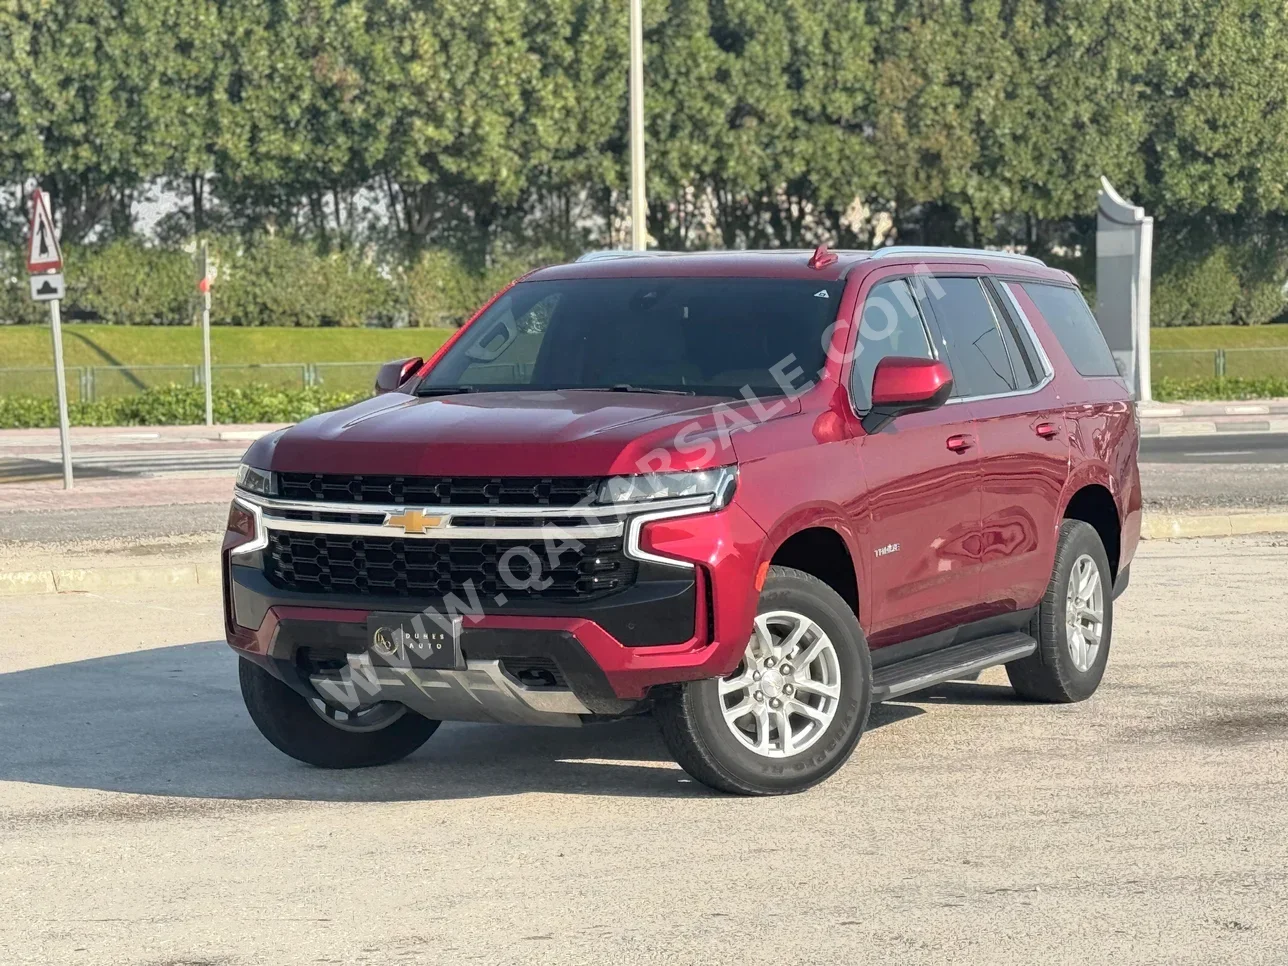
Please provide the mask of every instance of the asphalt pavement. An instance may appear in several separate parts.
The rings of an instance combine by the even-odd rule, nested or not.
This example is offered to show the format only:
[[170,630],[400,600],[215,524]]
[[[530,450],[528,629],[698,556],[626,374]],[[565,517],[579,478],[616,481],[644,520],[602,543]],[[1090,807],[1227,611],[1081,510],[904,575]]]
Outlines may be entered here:
[[[220,532],[223,527],[233,471],[253,430],[231,431],[231,439],[202,437],[202,429],[170,428],[171,436],[105,429],[78,444],[76,462],[84,490],[102,484],[132,495],[131,506],[114,506],[110,500],[61,508],[53,500],[60,474],[54,437],[0,450],[0,481],[12,484],[0,486],[0,543],[100,540],[148,540]],[[1162,513],[1258,510],[1281,510],[1288,506],[1288,433],[1221,433],[1201,435],[1143,437],[1140,458],[1146,512]],[[148,487],[156,496],[143,495]]]
[[1139,456],[1142,462],[1165,463],[1242,464],[1262,463],[1288,465],[1288,433],[1240,433],[1166,437],[1142,437]]
[[218,588],[14,598],[0,606],[0,959],[7,966],[227,966],[418,963],[650,964],[1065,963],[1246,964],[1284,962],[1288,932],[1288,707],[1282,686],[1288,667],[1288,545],[1272,538],[1149,543],[1115,612],[1113,652],[1101,691],[1087,703],[1059,707],[1018,702],[1000,670],[879,707],[854,759],[825,785],[800,796],[752,801],[712,795],[673,766],[649,718],[571,730],[447,724],[408,761],[369,771],[313,770],[281,756],[253,729],[237,694],[235,658],[221,642]]

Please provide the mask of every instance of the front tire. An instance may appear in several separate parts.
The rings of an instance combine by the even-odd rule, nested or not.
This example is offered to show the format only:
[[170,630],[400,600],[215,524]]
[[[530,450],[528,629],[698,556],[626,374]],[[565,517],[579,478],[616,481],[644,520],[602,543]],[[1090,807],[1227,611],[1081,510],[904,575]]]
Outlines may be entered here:
[[1066,519],[1061,526],[1052,577],[1031,628],[1039,647],[1032,655],[1006,665],[1008,676],[1017,695],[1028,700],[1069,704],[1089,698],[1097,689],[1105,671],[1110,649],[1113,617],[1112,582],[1110,567],[1099,533],[1088,523]]
[[683,769],[695,779],[721,792],[746,795],[775,795],[802,791],[828,778],[849,759],[865,727],[871,702],[871,661],[864,635],[852,610],[838,594],[815,576],[789,568],[771,567],[760,596],[755,630],[740,665],[730,676],[678,685],[659,696],[655,713],[666,744]]
[[400,760],[415,751],[428,740],[439,726],[439,722],[425,718],[409,710],[377,706],[369,711],[352,714],[337,711],[320,701],[311,702],[260,666],[242,657],[239,662],[239,680],[244,701],[251,718],[265,738],[282,752],[298,760],[317,767],[337,769],[376,766]]

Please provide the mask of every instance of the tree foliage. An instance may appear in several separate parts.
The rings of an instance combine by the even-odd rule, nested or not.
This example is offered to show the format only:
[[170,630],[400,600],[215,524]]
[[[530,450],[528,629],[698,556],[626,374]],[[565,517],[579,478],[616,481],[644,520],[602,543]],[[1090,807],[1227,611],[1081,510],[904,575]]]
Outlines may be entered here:
[[[793,0],[645,0],[649,222],[655,244],[667,248],[955,243],[1020,246],[1081,271],[1091,264],[1095,197],[1101,174],[1159,217],[1160,279],[1186,301],[1174,318],[1203,315],[1239,289],[1221,317],[1257,321],[1282,308],[1277,289],[1288,270],[1277,246],[1288,223],[1288,18],[1282,0]],[[210,231],[238,234],[262,252],[279,236],[305,241],[354,280],[354,260],[379,263],[386,277],[422,278],[435,258],[448,257],[480,279],[517,258],[622,244],[627,226],[627,4],[620,0],[8,0],[0,9],[0,235],[19,241],[24,191],[37,180],[52,193],[65,242],[127,240],[148,197],[179,199],[158,232],[164,240]],[[439,316],[431,284],[414,316]]]

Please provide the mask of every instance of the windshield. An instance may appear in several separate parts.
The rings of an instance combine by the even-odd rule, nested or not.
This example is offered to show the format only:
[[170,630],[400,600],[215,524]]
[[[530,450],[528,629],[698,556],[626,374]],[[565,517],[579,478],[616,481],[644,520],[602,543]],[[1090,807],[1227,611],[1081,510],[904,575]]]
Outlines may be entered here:
[[783,395],[782,374],[802,370],[791,383],[798,386],[817,376],[825,361],[825,338],[836,315],[844,282],[753,278],[669,278],[576,279],[524,282],[515,286],[467,329],[418,388],[421,392],[466,387],[474,391],[588,389],[661,390],[736,397],[748,386],[756,396]]

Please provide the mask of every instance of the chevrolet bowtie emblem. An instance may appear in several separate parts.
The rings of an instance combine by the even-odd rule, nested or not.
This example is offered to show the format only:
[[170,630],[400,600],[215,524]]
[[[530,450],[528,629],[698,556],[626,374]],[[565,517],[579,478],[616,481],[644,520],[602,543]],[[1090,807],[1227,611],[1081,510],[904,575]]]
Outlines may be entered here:
[[412,534],[421,534],[441,526],[444,520],[443,516],[427,516],[422,510],[410,509],[401,514],[388,516],[387,525],[402,528],[405,533]]

